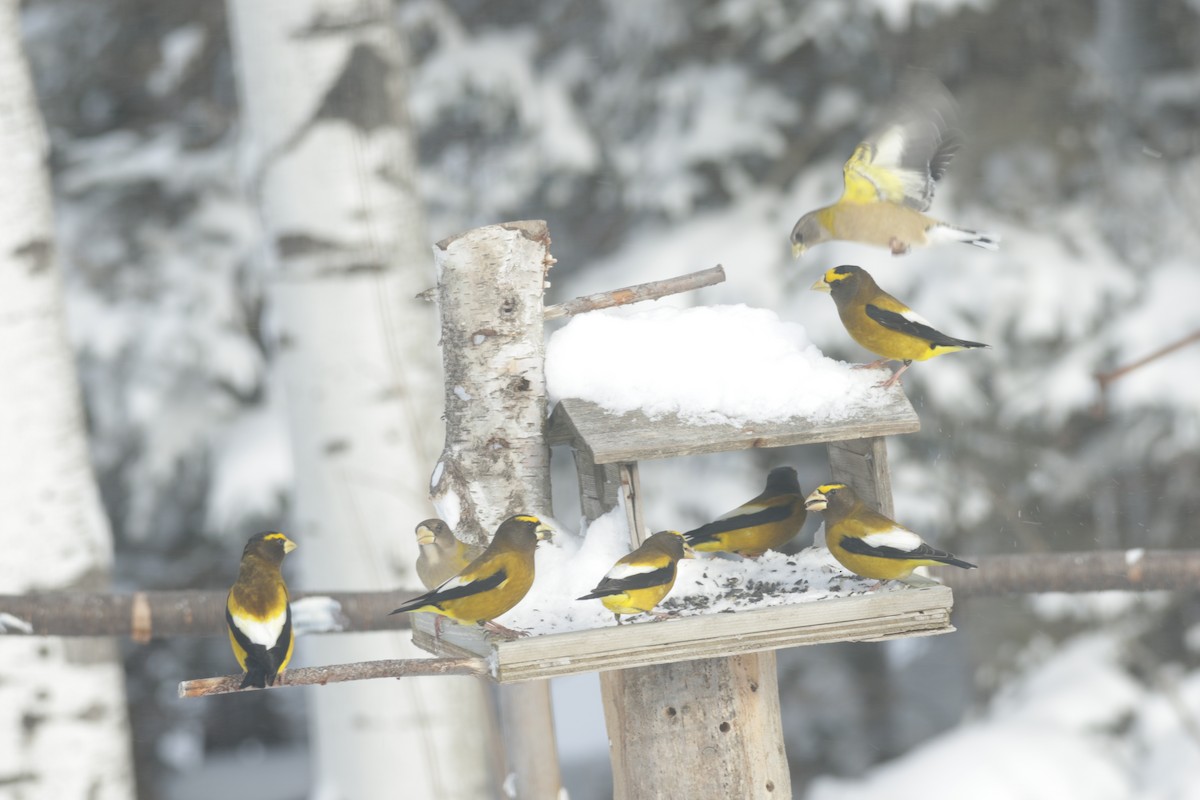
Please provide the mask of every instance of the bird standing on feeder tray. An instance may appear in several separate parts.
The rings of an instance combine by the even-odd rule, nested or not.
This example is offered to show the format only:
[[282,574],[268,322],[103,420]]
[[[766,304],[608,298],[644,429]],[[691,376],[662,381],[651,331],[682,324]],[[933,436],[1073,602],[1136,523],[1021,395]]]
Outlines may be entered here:
[[944,86],[932,78],[909,78],[901,87],[900,98],[882,126],[857,146],[843,168],[844,191],[836,203],[805,214],[796,223],[789,238],[796,258],[814,245],[833,240],[852,241],[889,248],[894,255],[906,254],[913,247],[940,241],[958,241],[991,250],[998,249],[998,237],[947,224],[925,215],[931,203],[936,183],[941,179],[962,142],[954,126],[956,104]]
[[406,602],[389,614],[418,611],[428,611],[465,623],[481,624],[488,629],[507,636],[514,636],[518,633],[492,621],[510,610],[525,597],[533,583],[535,571],[535,552],[537,544],[552,536],[552,529],[534,515],[515,515],[502,522],[488,547],[459,573],[431,591]]
[[469,545],[458,539],[448,525],[440,519],[432,518],[420,522],[414,530],[420,550],[416,565],[417,575],[426,589],[432,590],[460,572],[484,551],[484,546]]
[[226,622],[233,652],[245,675],[239,688],[253,687],[264,688],[280,679],[292,655],[294,642],[288,591],[279,569],[285,555],[295,549],[296,544],[280,532],[263,532],[250,537],[243,551],[238,576],[227,597]]
[[692,558],[693,553],[680,532],[667,530],[656,533],[649,537],[635,550],[618,560],[592,591],[577,600],[600,599],[603,605],[612,612],[621,625],[621,614],[651,613],[670,591],[675,583],[679,558]]
[[890,360],[903,362],[901,368],[880,385],[887,388],[895,384],[914,361],[921,361],[949,353],[972,348],[989,348],[986,344],[950,337],[934,329],[926,320],[897,299],[882,290],[864,269],[852,265],[842,265],[829,270],[810,289],[831,294],[844,327],[857,343],[883,358],[863,366],[868,369],[881,366]]
[[790,467],[777,467],[769,473],[764,492],[714,521],[683,534],[685,541],[697,552],[732,552],[745,557],[756,558],[767,550],[780,547],[796,535],[803,525],[806,515],[803,498],[796,471]]
[[951,565],[966,569],[975,569],[976,565],[957,558],[953,554],[933,548],[922,540],[919,535],[899,525],[891,519],[868,508],[852,489],[844,484],[834,483],[820,486],[807,497],[805,504],[808,509],[824,512],[826,546],[841,565],[854,574],[879,581],[907,579],[918,566]]

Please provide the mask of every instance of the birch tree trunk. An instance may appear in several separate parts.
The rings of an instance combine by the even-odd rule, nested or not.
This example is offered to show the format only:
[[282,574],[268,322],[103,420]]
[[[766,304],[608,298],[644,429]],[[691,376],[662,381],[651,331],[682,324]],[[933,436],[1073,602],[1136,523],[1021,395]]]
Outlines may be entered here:
[[[403,54],[383,0],[230,0],[250,171],[264,221],[279,353],[277,364],[287,392],[296,470],[294,535],[299,547],[296,554],[304,585],[360,591],[419,585],[412,570],[417,554],[412,528],[429,513],[427,476],[436,457],[441,412],[433,309],[412,299],[433,279],[423,219],[415,189],[411,136],[404,113]],[[442,677],[318,687],[309,691],[317,798],[392,797],[476,798],[490,793],[486,693],[477,679]],[[296,666],[420,656],[405,633],[302,639]]]
[[[442,517],[458,531],[486,540],[502,520],[515,513],[549,514],[551,510],[549,473],[550,455],[545,436],[547,398],[544,369],[543,298],[545,272],[555,263],[549,252],[550,237],[544,221],[524,221],[478,228],[440,242],[435,249],[445,377],[446,444],[432,476],[432,497]],[[562,794],[548,681],[535,681],[499,687],[506,760],[505,793],[521,800],[553,800]]]
[[[111,537],[91,470],[74,363],[66,332],[61,282],[54,249],[50,193],[45,168],[45,139],[20,41],[17,0],[0,1],[0,176],[0,348],[0,564],[0,592],[106,588],[112,558]],[[134,792],[123,675],[114,640],[0,636],[0,798],[129,798]]]

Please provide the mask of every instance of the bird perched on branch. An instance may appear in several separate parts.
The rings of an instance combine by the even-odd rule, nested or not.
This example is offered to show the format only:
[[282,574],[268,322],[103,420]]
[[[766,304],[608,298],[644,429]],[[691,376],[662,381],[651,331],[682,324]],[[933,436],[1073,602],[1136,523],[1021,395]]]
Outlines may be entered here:
[[806,513],[796,471],[790,467],[777,467],[769,473],[764,492],[714,521],[682,534],[687,543],[697,552],[732,552],[745,557],[758,557],[767,550],[780,547],[796,535],[805,521]]
[[916,567],[950,565],[966,569],[976,569],[975,565],[926,544],[919,535],[867,507],[851,488],[844,484],[833,483],[820,486],[805,499],[807,509],[824,512],[826,545],[837,561],[853,574],[879,581],[908,578]]
[[243,551],[238,577],[227,596],[226,621],[233,652],[245,675],[239,688],[253,687],[262,688],[272,684],[281,676],[292,656],[294,641],[289,595],[280,570],[284,556],[296,548],[296,544],[280,532],[263,532],[250,537]]
[[592,591],[577,600],[600,599],[603,605],[616,616],[617,623],[621,625],[621,615],[651,612],[671,590],[675,582],[679,558],[692,558],[692,550],[685,542],[681,532],[668,530],[658,532],[647,538],[638,548],[618,560]]
[[404,603],[390,614],[417,611],[431,612],[465,623],[481,624],[490,630],[510,636],[518,633],[492,621],[514,607],[525,597],[533,583],[535,571],[535,551],[537,544],[551,537],[552,529],[533,515],[515,515],[502,522],[488,547],[459,573],[432,590]]
[[469,545],[458,539],[448,525],[440,519],[433,518],[422,521],[416,526],[415,533],[420,550],[416,566],[416,572],[423,585],[428,589],[433,589],[460,572],[484,551],[484,546]]
[[990,250],[998,249],[998,237],[947,224],[924,214],[931,204],[936,183],[941,179],[961,144],[961,134],[955,129],[956,105],[951,95],[937,79],[911,72],[901,84],[899,95],[881,126],[858,145],[843,168],[844,192],[835,204],[805,214],[796,223],[790,235],[794,257],[821,243],[838,239],[889,248],[894,255],[906,254],[913,247],[940,241],[960,241]]
[[882,358],[864,367],[869,368],[881,366],[889,360],[902,361],[902,367],[880,385],[886,388],[895,384],[913,361],[922,361],[944,354],[972,348],[988,348],[986,344],[950,337],[934,329],[926,320],[897,299],[881,289],[867,272],[858,266],[842,265],[829,270],[810,289],[831,293],[844,327],[856,342]]

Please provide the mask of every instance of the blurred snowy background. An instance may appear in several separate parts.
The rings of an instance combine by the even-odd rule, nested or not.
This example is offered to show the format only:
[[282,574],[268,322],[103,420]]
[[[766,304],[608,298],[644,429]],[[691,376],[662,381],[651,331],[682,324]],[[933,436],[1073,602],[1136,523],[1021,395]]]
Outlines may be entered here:
[[[1102,403],[1094,377],[1200,328],[1200,2],[909,0],[643,0],[639,2],[409,0],[393,7],[410,49],[410,111],[419,134],[419,175],[431,242],[473,226],[523,217],[548,219],[557,263],[547,301],[724,264],[729,281],[673,303],[749,303],[801,324],[827,355],[861,361],[826,298],[806,289],[828,266],[855,262],[949,333],[991,343],[995,349],[918,365],[904,379],[924,430],[889,443],[899,519],[961,555],[1200,545],[1200,345],[1182,350],[1115,383]],[[255,215],[238,179],[239,111],[224,3],[162,0],[28,0],[24,13],[25,41],[50,134],[61,253],[98,478],[116,539],[116,588],[226,587],[247,534],[287,519],[292,467],[266,323],[270,318]],[[958,604],[955,635],[880,645],[807,648],[779,654],[785,735],[798,796],[824,800],[884,793],[897,797],[1200,798],[1200,605],[1197,593],[971,600]],[[216,788],[255,772],[282,799],[307,795],[304,694],[293,691],[180,703],[173,697],[179,677],[228,672],[230,655],[220,638],[127,645],[125,661],[141,798],[216,797]],[[931,69],[958,98],[967,141],[933,203],[937,217],[1004,236],[998,255],[952,244],[899,258],[853,245],[826,244],[793,263],[786,238],[795,218],[839,194],[842,164],[908,65]],[[693,526],[755,494],[768,467],[794,463],[806,491],[825,476],[824,450],[795,448],[643,465],[651,528]],[[607,750],[593,683],[578,677],[555,687],[566,779],[575,800],[606,797]],[[557,516],[572,520],[570,474],[563,462],[556,473]],[[412,521],[396,521],[396,536],[410,536]]]

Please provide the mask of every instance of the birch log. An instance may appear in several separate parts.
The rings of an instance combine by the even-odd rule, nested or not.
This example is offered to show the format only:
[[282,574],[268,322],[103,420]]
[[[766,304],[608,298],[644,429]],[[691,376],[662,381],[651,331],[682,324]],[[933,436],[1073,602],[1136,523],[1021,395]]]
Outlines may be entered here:
[[[248,176],[264,222],[267,256],[273,264],[271,293],[279,352],[276,363],[287,394],[296,472],[293,535],[301,584],[370,591],[418,584],[411,571],[417,554],[413,525],[430,514],[424,478],[437,453],[440,413],[434,312],[411,298],[428,283],[431,265],[415,182],[412,136],[404,111],[403,55],[386,0],[230,0],[231,18],[244,111]],[[473,678],[447,677],[320,687],[310,690],[310,730],[316,753],[314,797],[373,798],[402,775],[407,796],[434,798],[486,797],[495,781],[488,767],[488,714],[484,687]],[[346,638],[312,637],[301,641],[294,666],[419,656],[406,633]]]
[[[550,513],[549,450],[545,436],[546,410],[543,328],[543,281],[551,264],[548,231],[543,221],[524,221],[478,228],[440,242],[435,247],[445,380],[446,443],[431,480],[432,497],[441,517],[465,538],[483,542],[505,517],[518,512],[545,514]],[[520,800],[547,800],[558,797],[561,785],[550,709],[549,684],[545,680],[499,687],[508,772]]]
[[[111,537],[91,471],[75,369],[65,325],[61,282],[54,249],[50,194],[45,165],[45,140],[20,42],[17,0],[6,0],[0,3],[0,244],[0,558],[0,593],[106,588],[112,558]],[[115,644],[111,639],[70,640],[3,637],[0,641],[0,792],[6,797],[129,799],[134,793],[123,676]]]

